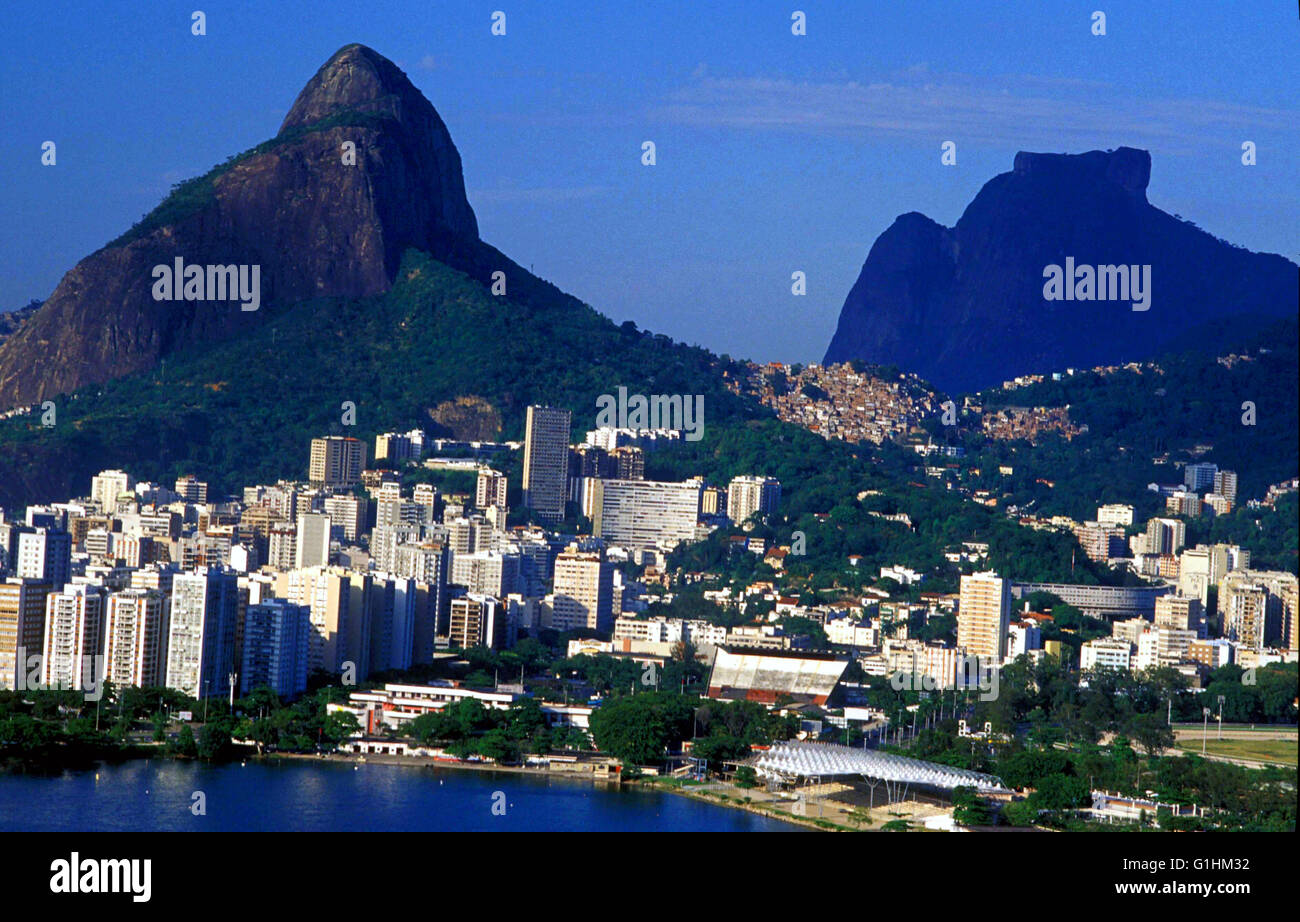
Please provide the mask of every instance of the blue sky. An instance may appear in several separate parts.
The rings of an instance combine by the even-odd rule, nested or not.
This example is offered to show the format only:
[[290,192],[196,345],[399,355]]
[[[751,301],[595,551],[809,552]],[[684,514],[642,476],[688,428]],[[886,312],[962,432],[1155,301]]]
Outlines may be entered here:
[[[916,210],[950,226],[985,181],[1010,168],[1016,150],[1071,151],[1134,145],[1152,151],[1151,202],[1235,243],[1296,258],[1300,248],[1297,17],[1293,3],[945,2],[574,2],[531,0],[476,2],[191,2],[7,4],[0,16],[7,52],[0,60],[0,164],[0,310],[48,296],[66,271],[154,206],[173,184],[273,135],[299,90],[331,53],[351,41],[364,42],[398,63],[441,113],[462,156],[468,194],[484,239],[611,317],[731,354],[761,360],[818,361],[872,241],[901,213]],[[789,17],[796,8],[807,14],[807,36],[792,36]],[[1258,166],[1240,165],[1243,140],[1258,144]],[[41,143],[57,142],[58,165],[40,166]],[[807,272],[808,295],[790,295],[790,274]],[[207,14],[207,36],[190,35],[190,12]],[[940,165],[940,144],[957,143],[957,166]],[[490,35],[492,11],[506,12],[506,36]],[[639,163],[644,139],[657,145],[656,167]],[[1091,34],[1092,11],[1106,13],[1106,36]]]

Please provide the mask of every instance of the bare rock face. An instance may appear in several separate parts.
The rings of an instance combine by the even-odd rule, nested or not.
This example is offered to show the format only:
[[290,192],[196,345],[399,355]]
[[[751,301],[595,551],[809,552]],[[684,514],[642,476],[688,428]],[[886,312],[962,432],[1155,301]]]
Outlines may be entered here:
[[[367,296],[389,289],[405,249],[416,248],[469,270],[481,250],[475,216],[465,196],[460,157],[439,114],[393,63],[367,47],[353,44],[338,51],[303,88],[275,138],[181,186],[135,228],[74,266],[41,308],[0,345],[0,409],[36,403],[54,395],[152,367],[169,352],[199,343],[220,340],[263,320],[267,306],[326,296]],[[237,300],[155,300],[155,266],[173,266],[178,257],[185,265],[260,266],[260,310],[245,311]]]
[[[1011,171],[994,177],[981,189],[952,229],[916,213],[903,214],[878,238],[844,304],[825,362],[853,360],[898,365],[951,392],[979,390],[1019,375],[1140,360],[1157,355],[1165,347],[1216,349],[1226,328],[1240,334],[1294,313],[1297,300],[1297,266],[1279,255],[1254,253],[1227,243],[1151,205],[1145,197],[1152,167],[1149,152],[1129,148],[1072,155],[1020,152]],[[1075,266],[1150,266],[1150,304],[1142,311],[1121,300],[1047,300],[1044,287],[1047,266],[1066,266],[1069,259]]]

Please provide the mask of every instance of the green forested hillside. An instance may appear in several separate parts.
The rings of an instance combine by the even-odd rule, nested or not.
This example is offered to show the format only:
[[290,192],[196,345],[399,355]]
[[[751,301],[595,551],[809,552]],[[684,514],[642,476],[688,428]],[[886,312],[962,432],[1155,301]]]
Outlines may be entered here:
[[[278,477],[305,477],[310,438],[328,433],[348,434],[369,440],[378,432],[432,425],[426,410],[460,395],[484,397],[501,414],[504,438],[521,438],[525,406],[535,402],[573,409],[575,433],[595,425],[596,397],[625,385],[633,393],[704,394],[706,432],[717,424],[764,412],[724,390],[718,360],[708,352],[615,323],[535,279],[511,273],[520,297],[497,297],[472,278],[414,251],[408,253],[394,288],[383,297],[301,303],[285,308],[268,307],[264,325],[238,338],[172,355],[158,369],[90,388],[56,401],[57,424],[47,429],[32,414],[0,424],[0,504],[10,506],[86,493],[92,474],[107,467],[128,467],[137,477],[166,479],[190,471],[222,491]],[[356,404],[356,425],[342,426],[344,400]]]
[[[1163,511],[1163,499],[1144,489],[1148,483],[1177,484],[1184,478],[1177,464],[1195,458],[1238,473],[1238,499],[1262,498],[1269,485],[1297,476],[1297,443],[1300,438],[1300,366],[1296,320],[1288,320],[1244,340],[1225,339],[1220,355],[1248,356],[1227,362],[1195,351],[1168,355],[1156,360],[1157,369],[1123,370],[1105,376],[1092,371],[1009,391],[992,391],[981,395],[986,408],[1007,405],[1069,407],[1071,422],[1086,424],[1090,431],[1069,441],[1051,435],[1032,447],[1024,442],[997,442],[971,437],[968,464],[982,472],[970,485],[997,491],[1022,508],[1033,502],[1032,512],[1090,519],[1099,503],[1130,502],[1142,518]],[[1243,423],[1246,403],[1254,406],[1254,425]],[[997,472],[1003,465],[1014,468],[1010,477]]]

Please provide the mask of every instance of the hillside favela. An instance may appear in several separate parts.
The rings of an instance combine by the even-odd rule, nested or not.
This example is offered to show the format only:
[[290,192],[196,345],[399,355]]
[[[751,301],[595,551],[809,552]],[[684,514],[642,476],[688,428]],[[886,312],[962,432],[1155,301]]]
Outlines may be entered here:
[[[725,12],[470,8],[408,23],[400,14],[287,6],[309,20],[293,38],[264,11],[153,9],[135,24],[87,12],[106,50],[134,29],[166,33],[157,63],[68,61],[39,86],[5,64],[25,136],[6,210],[0,346],[0,829],[12,832],[913,832],[929,844],[975,834],[1144,833],[1087,864],[1099,895],[1137,879],[1195,894],[1251,893],[1250,863],[1234,842],[1152,834],[1295,832],[1300,641],[1297,263],[1294,156],[1283,140],[1295,95],[1223,90],[1209,74],[1162,86],[1163,63],[1133,73],[1161,94],[1110,85],[1099,111],[1075,101],[1164,23],[1032,4],[957,14],[968,41],[924,33],[897,10],[884,17],[902,47],[869,64],[852,47],[884,38],[855,12],[726,4]],[[132,849],[69,834],[32,865],[37,891],[150,895],[172,848],[147,837],[121,883],[98,863]],[[1075,59],[1004,61],[997,91],[974,62],[1021,53],[1006,16],[1067,40]],[[671,50],[620,56],[584,30],[650,43],[699,28]],[[77,40],[33,11],[16,15],[50,56]],[[116,126],[94,107],[125,90],[157,125],[149,138],[133,112]],[[254,21],[271,31],[229,72],[233,35]],[[1260,8],[1236,40],[1297,26]],[[1165,39],[1191,49],[1209,25],[1186,22]],[[166,86],[180,73],[193,97],[183,114]],[[43,110],[84,81],[88,99]],[[1213,122],[1185,100],[1217,99]],[[1255,66],[1295,90],[1294,72]]]

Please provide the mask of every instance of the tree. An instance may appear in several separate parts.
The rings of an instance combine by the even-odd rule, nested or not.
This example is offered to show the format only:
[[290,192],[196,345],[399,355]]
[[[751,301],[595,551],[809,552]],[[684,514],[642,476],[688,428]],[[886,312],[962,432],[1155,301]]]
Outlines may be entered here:
[[626,763],[637,765],[658,763],[669,745],[677,745],[690,734],[692,726],[692,700],[676,694],[651,692],[614,698],[595,710],[590,718],[592,735],[600,749],[614,755]]
[[169,750],[174,754],[188,758],[192,758],[198,756],[198,748],[191,727],[187,724],[183,724],[176,738],[169,746]]
[[1172,729],[1165,721],[1163,715],[1155,713],[1135,714],[1129,721],[1126,730],[1128,734],[1146,754],[1148,758],[1158,755],[1166,749],[1173,748],[1175,741],[1175,735]]
[[978,798],[976,789],[968,786],[959,786],[953,790],[952,798],[954,806],[953,818],[955,823],[962,826],[984,826],[992,824],[992,814],[987,804]]
[[197,755],[204,760],[211,761],[224,757],[229,754],[232,742],[229,729],[224,721],[210,721],[204,725],[200,733],[197,748]]

